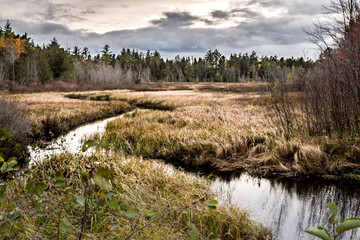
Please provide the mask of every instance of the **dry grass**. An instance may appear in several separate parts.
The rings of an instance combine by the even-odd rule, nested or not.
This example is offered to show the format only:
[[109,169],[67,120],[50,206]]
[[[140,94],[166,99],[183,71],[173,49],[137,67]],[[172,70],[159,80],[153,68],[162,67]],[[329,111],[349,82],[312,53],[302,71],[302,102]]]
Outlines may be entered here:
[[[196,231],[199,239],[247,239],[251,240],[262,239],[270,239],[268,230],[250,220],[247,212],[238,208],[219,206],[215,211],[203,209],[200,202],[195,203],[189,196],[195,195],[204,196],[205,205],[214,196],[210,194],[209,182],[197,176],[175,170],[170,171],[164,164],[160,164],[154,161],[143,161],[137,158],[128,159],[115,155],[111,157],[107,157],[98,152],[95,156],[83,157],[68,155],[60,155],[42,163],[34,169],[31,173],[16,179],[6,190],[5,196],[0,207],[0,215],[18,205],[17,209],[21,214],[22,218],[17,221],[11,221],[1,228],[7,235],[6,239],[56,239],[60,209],[63,205],[61,217],[69,219],[70,226],[67,230],[60,229],[60,239],[78,239],[81,224],[85,209],[77,203],[76,196],[83,195],[83,188],[79,171],[86,171],[91,175],[107,169],[109,189],[112,194],[106,197],[101,195],[101,190],[90,181],[92,194],[88,194],[88,202],[89,206],[83,231],[90,239],[123,239],[132,231],[131,226],[135,224],[136,228],[146,227],[132,236],[132,239],[190,239],[189,230]],[[40,185],[46,184],[46,189],[37,193],[32,193],[30,184]],[[56,180],[59,173],[63,173],[66,187],[56,187]],[[126,216],[125,211],[130,208],[138,213],[135,223],[131,218]],[[190,206],[187,214],[182,210],[172,211],[183,206]],[[19,194],[23,195],[19,200],[15,201]],[[38,213],[47,213],[40,218]],[[34,204],[41,199],[41,205]],[[152,221],[162,215],[158,221]]]
[[[279,129],[279,122],[268,110],[269,97],[264,93],[254,90],[263,88],[262,84],[207,84],[203,83],[177,84],[164,83],[148,85],[149,89],[158,91],[150,91],[118,90],[71,93],[75,96],[85,95],[90,96],[103,95],[109,96],[109,101],[93,101],[81,99],[69,99],[64,97],[65,93],[49,93],[12,95],[11,97],[29,104],[30,116],[34,123],[36,133],[44,130],[44,122],[57,121],[50,126],[59,126],[63,122],[74,122],[74,126],[86,121],[103,117],[117,113],[117,104],[121,104],[121,109],[135,107],[163,110],[139,112],[110,124],[107,133],[99,143],[104,147],[125,153],[152,158],[160,158],[191,167],[197,167],[226,172],[245,169],[258,174],[312,175],[357,173],[360,165],[359,140],[354,140],[343,143],[321,137],[314,138],[304,135],[304,132],[295,132],[291,138],[285,138]],[[301,118],[302,113],[300,109],[295,109],[297,124],[303,124]],[[295,93],[291,93],[291,99],[295,107],[300,96]],[[219,91],[214,88],[223,89]]]
[[[105,148],[119,151],[124,153],[152,158],[159,158],[192,168],[222,172],[230,172],[245,169],[255,174],[266,175],[278,174],[287,175],[326,175],[330,174],[339,175],[350,173],[357,173],[360,166],[357,143],[350,144],[346,147],[330,154],[326,149],[326,138],[305,136],[303,132],[295,132],[290,139],[279,131],[277,119],[272,118],[267,105],[269,98],[264,94],[253,92],[245,93],[217,92],[205,92],[193,91],[122,92],[112,92],[113,98],[133,100],[140,99],[151,101],[157,101],[174,106],[175,110],[170,112],[148,111],[137,113],[109,124],[107,132],[99,142]],[[302,124],[300,109],[295,109],[297,116],[297,124]],[[295,106],[299,96],[292,92],[291,98]],[[338,141],[334,141],[336,147],[342,146]]]
[[[33,128],[32,134],[34,138],[51,138],[66,132],[75,127],[85,123],[123,113],[132,109],[132,108],[128,103],[121,101],[96,101],[72,99],[67,98],[65,93],[46,92],[48,93],[19,94],[7,96],[7,97],[26,104],[29,112],[29,117],[32,122]],[[99,92],[91,92],[95,95]]]

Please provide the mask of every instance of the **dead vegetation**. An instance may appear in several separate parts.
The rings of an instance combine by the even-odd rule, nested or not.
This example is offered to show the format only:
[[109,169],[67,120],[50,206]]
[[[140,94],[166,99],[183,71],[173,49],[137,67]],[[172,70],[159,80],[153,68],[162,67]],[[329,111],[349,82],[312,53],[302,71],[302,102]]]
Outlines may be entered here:
[[[185,167],[221,172],[230,172],[244,170],[261,175],[279,174],[284,175],[343,175],[359,173],[359,139],[336,140],[325,137],[308,136],[306,131],[293,130],[305,125],[302,111],[299,103],[299,93],[293,92],[287,96],[292,105],[290,120],[298,127],[286,126],[288,119],[279,119],[269,104],[274,100],[272,95],[260,92],[237,93],[230,91],[208,91],[198,90],[203,84],[190,84],[193,90],[172,90],[165,84],[167,91],[144,91],[122,90],[71,93],[72,100],[59,93],[25,94],[11,96],[29,104],[30,117],[35,127],[35,132],[52,131],[56,132],[65,131],[71,126],[75,126],[89,120],[101,118],[134,108],[145,108],[154,110],[139,111],[109,124],[106,134],[97,143],[107,149],[118,151],[124,154],[163,159]],[[92,101],[89,96],[105,96],[109,96],[109,101]],[[214,84],[223,89],[229,88],[234,84]],[[288,128],[292,130],[290,134],[283,130]],[[239,84],[238,88],[242,88],[243,84]]]

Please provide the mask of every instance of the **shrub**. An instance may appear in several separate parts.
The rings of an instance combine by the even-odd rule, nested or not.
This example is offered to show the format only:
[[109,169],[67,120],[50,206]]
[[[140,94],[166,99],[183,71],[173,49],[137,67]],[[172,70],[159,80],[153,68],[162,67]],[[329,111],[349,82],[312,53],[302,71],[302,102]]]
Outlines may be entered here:
[[30,121],[26,118],[26,108],[22,105],[16,102],[0,98],[0,104],[1,108],[0,113],[0,129],[3,129],[12,134],[10,138],[5,139],[0,142],[0,147],[5,149],[4,154],[4,158],[7,159],[13,156],[17,157],[20,161],[24,161],[25,157],[27,153],[27,147],[30,142],[29,134],[31,130],[31,125]]

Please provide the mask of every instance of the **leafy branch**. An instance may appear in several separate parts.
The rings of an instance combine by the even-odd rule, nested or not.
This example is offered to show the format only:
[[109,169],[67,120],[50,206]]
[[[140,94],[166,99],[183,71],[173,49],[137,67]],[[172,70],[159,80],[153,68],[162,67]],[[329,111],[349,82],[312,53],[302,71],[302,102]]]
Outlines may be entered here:
[[333,235],[331,236],[328,229],[325,228],[320,226],[316,228],[308,228],[304,230],[305,232],[324,240],[336,240],[337,237],[341,234],[347,231],[358,228],[360,227],[360,218],[349,218],[340,223],[339,224],[340,220],[338,213],[338,208],[336,204],[332,202],[326,204],[331,214],[328,220],[328,224],[332,227]]

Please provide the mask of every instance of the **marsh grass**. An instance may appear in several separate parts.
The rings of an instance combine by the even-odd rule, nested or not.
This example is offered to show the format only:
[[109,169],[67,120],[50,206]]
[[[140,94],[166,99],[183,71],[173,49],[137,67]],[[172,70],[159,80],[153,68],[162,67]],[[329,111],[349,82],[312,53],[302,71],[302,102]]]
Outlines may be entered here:
[[[360,166],[358,150],[358,143],[347,141],[343,144],[338,140],[329,140],[325,137],[312,137],[296,130],[292,131],[290,135],[282,130],[278,118],[274,117],[269,106],[271,95],[251,93],[241,94],[217,92],[201,92],[183,91],[159,92],[149,92],[125,93],[121,96],[136,102],[140,99],[147,99],[151,101],[161,101],[167,104],[172,104],[175,108],[172,112],[147,111],[110,122],[103,137],[96,140],[100,146],[129,155],[143,156],[147,158],[159,158],[195,170],[215,171],[219,173],[245,170],[260,175],[269,175],[278,174],[291,176],[302,175],[334,175],[357,174]],[[295,109],[293,119],[294,117],[297,130],[303,123],[302,114],[296,103],[299,98],[296,94],[292,92],[291,97]],[[112,97],[117,98],[118,96],[115,92]]]
[[[125,158],[119,155],[105,156],[99,153],[89,156],[59,155],[41,163],[30,172],[26,172],[20,177],[9,183],[4,196],[0,201],[0,215],[4,216],[5,212],[18,211],[22,216],[16,220],[8,222],[0,221],[0,229],[3,234],[3,239],[57,239],[58,230],[60,239],[78,239],[82,228],[83,238],[98,239],[125,239],[133,229],[142,229],[133,234],[131,239],[191,239],[195,231],[198,239],[270,239],[270,234],[268,230],[250,220],[247,212],[238,208],[232,207],[218,206],[216,210],[203,209],[200,201],[194,202],[190,196],[199,195],[205,203],[214,197],[210,192],[208,181],[195,175],[185,173],[177,170],[169,171],[166,166],[154,161],[144,161],[138,158]],[[107,194],[102,193],[101,189],[91,181],[87,198],[88,210],[84,210],[83,206],[77,202],[78,196],[84,195],[84,188],[81,172],[89,172],[90,179],[99,172],[105,173],[109,190]],[[68,227],[59,229],[59,217],[66,220]],[[63,186],[58,186],[59,174],[63,177]],[[127,209],[132,209],[132,214],[136,212],[136,217],[127,214]],[[81,227],[85,215],[85,222]]]
[[[142,156],[149,158],[160,158],[193,168],[208,168],[220,172],[227,172],[244,169],[261,175],[278,174],[293,175],[358,174],[360,168],[359,139],[330,139],[326,136],[309,136],[302,126],[305,126],[302,109],[298,103],[301,96],[296,92],[291,92],[288,97],[293,108],[291,116],[287,120],[291,121],[291,131],[285,133],[280,120],[272,109],[273,96],[260,90],[266,86],[260,83],[224,84],[217,83],[181,84],[161,83],[157,84],[149,84],[149,90],[153,87],[160,91],[140,91],[126,90],[98,91],[71,93],[77,98],[87,95],[87,99],[68,99],[61,93],[48,93],[12,95],[15,99],[27,103],[35,137],[51,131],[56,133],[65,132],[71,128],[86,122],[110,116],[136,107],[157,110],[141,112],[109,124],[108,132],[97,142],[103,147],[131,155]],[[100,96],[109,95],[111,101],[90,101],[88,96]],[[185,86],[194,90],[181,90]],[[217,87],[221,90],[212,90]]]
[[73,93],[76,99],[71,99],[63,95],[67,95],[65,93],[45,93],[23,94],[11,95],[7,98],[14,99],[27,105],[28,115],[32,123],[32,132],[31,134],[33,139],[45,139],[49,140],[74,128],[83,124],[108,117],[114,116],[131,110],[134,108],[127,103],[122,101],[94,101],[83,99],[83,96],[94,95],[109,95],[106,93],[93,92],[85,94],[86,93]]

